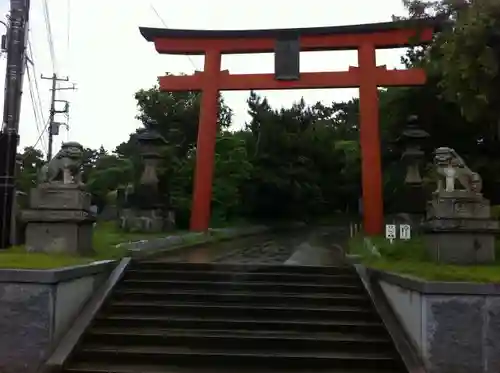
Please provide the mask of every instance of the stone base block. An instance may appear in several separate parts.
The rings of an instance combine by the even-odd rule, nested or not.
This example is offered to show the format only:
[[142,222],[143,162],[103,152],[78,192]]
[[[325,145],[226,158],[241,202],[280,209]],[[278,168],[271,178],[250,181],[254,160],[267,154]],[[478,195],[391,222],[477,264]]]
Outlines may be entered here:
[[120,229],[131,232],[144,232],[157,233],[173,229],[175,225],[172,214],[168,214],[166,218],[161,210],[139,210],[127,209],[122,211],[120,218]]
[[49,183],[51,184],[43,184],[31,190],[30,197],[30,209],[50,209],[81,210],[87,211],[90,209],[91,199],[90,194],[83,191],[81,186],[73,184]]
[[425,234],[425,239],[428,252],[432,260],[445,264],[461,264],[463,265],[484,264],[490,263],[495,261],[495,238],[493,234],[485,233],[442,232],[434,232]]
[[433,200],[428,202],[427,209],[427,219],[438,218],[478,218],[485,219],[490,218],[490,204],[488,200],[484,198],[479,194],[473,194],[469,192],[457,191],[452,192],[442,192],[438,195],[436,194]]
[[91,257],[94,253],[92,242],[93,230],[92,221],[86,221],[79,224],[72,222],[36,222],[28,223],[26,229],[26,246],[28,251],[33,252],[62,253]]

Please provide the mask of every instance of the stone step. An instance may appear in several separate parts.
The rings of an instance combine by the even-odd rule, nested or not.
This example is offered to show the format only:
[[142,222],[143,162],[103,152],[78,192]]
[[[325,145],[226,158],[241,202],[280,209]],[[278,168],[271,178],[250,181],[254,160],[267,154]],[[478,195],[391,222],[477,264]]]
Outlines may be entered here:
[[194,271],[146,269],[135,269],[127,271],[124,279],[134,279],[181,280],[214,281],[220,282],[231,281],[270,282],[292,282],[323,284],[359,284],[361,279],[354,273],[350,274],[346,273],[336,274],[293,273],[267,272],[249,272],[227,271],[206,271],[198,270]]
[[133,263],[98,314],[65,365],[65,372],[78,373],[130,373],[134,372],[153,373],[237,373],[327,372],[332,373],[407,373],[390,337],[361,281],[352,267],[309,267],[262,265],[163,263],[150,261]]
[[327,293],[311,294],[306,293],[296,294],[285,294],[276,292],[258,293],[254,292],[226,290],[222,291],[206,291],[178,289],[131,289],[122,287],[115,290],[111,298],[115,300],[141,302],[162,301],[185,302],[203,304],[210,303],[231,304],[259,305],[264,306],[268,305],[287,306],[302,305],[306,304],[310,306],[336,306],[340,305],[362,307],[371,307],[371,299],[365,294],[331,294]]
[[[207,367],[182,367],[170,365],[123,365],[89,362],[74,364],[66,368],[64,372],[71,373],[139,373],[229,373],[288,373],[290,370],[281,370],[275,369],[238,367],[234,368],[228,367],[219,367],[215,369]],[[381,369],[374,367],[366,369],[354,369],[351,367],[343,369],[337,369],[330,367],[326,367],[323,369],[313,369],[305,368],[297,371],[303,373],[318,373],[316,372],[327,373],[405,373],[404,369]]]
[[119,361],[123,364],[161,364],[180,365],[184,367],[236,367],[247,366],[295,370],[299,369],[334,368],[366,369],[375,367],[386,369],[396,369],[402,367],[401,362],[395,352],[354,352],[350,353],[334,352],[300,352],[286,351],[280,352],[274,351],[229,350],[219,349],[214,347],[205,349],[195,349],[179,347],[123,346],[96,344],[84,346],[76,352],[73,358],[76,363],[88,361],[101,362]]
[[273,318],[283,320],[379,320],[378,315],[368,308],[344,306],[318,307],[311,307],[307,305],[290,307],[291,306],[262,306],[207,304],[167,302],[161,301],[149,302],[115,301],[108,304],[103,310],[103,314],[120,315],[134,314],[160,316],[189,316],[209,318],[214,317],[226,317],[234,319],[247,318],[251,318],[256,320]]
[[226,330],[165,330],[153,328],[122,329],[118,328],[92,328],[86,336],[83,343],[125,346],[129,345],[152,346],[175,346],[196,349],[210,348],[214,347],[225,350],[233,350],[276,351],[280,352],[293,351],[316,351],[357,352],[384,351],[388,353],[392,351],[393,346],[389,336],[367,336],[362,334],[336,333],[314,333],[314,334],[278,332],[271,333],[267,332],[238,331]]
[[307,266],[285,265],[253,264],[235,264],[213,263],[162,262],[151,260],[147,261],[134,262],[130,268],[132,270],[157,270],[200,271],[223,272],[233,272],[244,273],[248,272],[257,273],[272,273],[295,274],[330,275],[337,275],[344,274],[357,275],[353,266]]
[[296,282],[297,283],[274,282],[231,281],[210,281],[166,280],[138,279],[123,279],[121,286],[129,288],[154,289],[185,289],[208,290],[224,291],[225,290],[243,290],[259,292],[305,293],[323,293],[362,294],[366,292],[361,283],[356,285],[346,284],[315,284]]
[[255,320],[249,317],[236,319],[225,317],[213,318],[181,316],[155,316],[138,314],[134,315],[100,315],[95,318],[94,323],[94,327],[133,328],[185,329],[208,330],[216,329],[231,330],[242,330],[281,331],[296,331],[312,333],[323,332],[362,333],[365,335],[380,335],[385,336],[387,333],[381,321],[341,320],[329,320],[325,321],[305,320],[297,320],[263,319]]

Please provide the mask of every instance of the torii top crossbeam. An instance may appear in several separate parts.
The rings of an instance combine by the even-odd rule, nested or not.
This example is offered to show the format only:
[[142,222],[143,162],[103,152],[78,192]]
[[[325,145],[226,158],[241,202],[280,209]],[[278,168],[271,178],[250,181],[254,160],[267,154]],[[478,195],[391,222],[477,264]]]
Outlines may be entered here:
[[315,51],[356,49],[361,43],[368,42],[372,43],[379,48],[398,48],[410,45],[409,39],[420,32],[419,44],[423,41],[429,41],[433,33],[442,23],[439,19],[429,18],[425,19],[355,25],[288,29],[229,30],[199,30],[152,28],[140,27],[141,34],[147,41],[154,42],[158,53],[179,54],[204,54],[207,48],[215,47],[225,54],[264,53],[272,52],[274,48],[274,39],[283,35],[295,35],[301,38],[301,51]]
[[[289,29],[249,30],[184,30],[174,29],[140,28],[140,32],[146,40],[154,42],[156,50],[162,54],[187,54],[191,55],[204,54],[208,55],[210,51],[220,54],[268,53],[274,51],[277,38],[297,38],[300,45],[300,51],[324,51],[358,49],[363,45],[369,46],[370,50],[405,47],[411,45],[413,38],[417,44],[429,42],[438,23],[434,18],[424,20],[415,20],[347,26]],[[361,86],[359,72],[355,67],[347,71],[312,73],[302,73],[299,81],[277,81],[272,74],[250,74],[230,74],[226,71],[220,72],[220,62],[215,79],[217,79],[219,90],[284,89],[321,88],[352,88]],[[400,86],[422,84],[426,81],[424,71],[414,70],[388,70],[381,66],[376,73],[378,86]],[[192,76],[168,76],[160,78],[160,88],[171,91],[198,90],[202,89],[202,77],[196,74]],[[359,66],[364,62],[360,55]]]

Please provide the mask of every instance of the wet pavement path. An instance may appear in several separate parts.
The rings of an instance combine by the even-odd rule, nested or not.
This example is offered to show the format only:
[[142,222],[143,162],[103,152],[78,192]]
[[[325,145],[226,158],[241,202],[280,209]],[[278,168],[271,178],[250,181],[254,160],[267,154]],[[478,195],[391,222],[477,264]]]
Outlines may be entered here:
[[215,262],[226,263],[236,263],[245,264],[249,263],[262,264],[279,264],[285,262],[293,253],[296,248],[304,239],[304,232],[300,234],[278,235],[265,238],[246,247],[238,248],[220,255],[214,259]]
[[292,231],[250,237],[217,243],[213,243],[184,250],[157,259],[157,261],[168,262],[180,262],[201,263],[216,262],[220,263],[261,264],[279,264],[283,263],[292,256],[297,249],[306,245],[329,247],[335,244],[342,245],[345,241],[348,234],[348,229],[341,227],[336,228],[328,227],[316,227],[314,228],[305,228]]

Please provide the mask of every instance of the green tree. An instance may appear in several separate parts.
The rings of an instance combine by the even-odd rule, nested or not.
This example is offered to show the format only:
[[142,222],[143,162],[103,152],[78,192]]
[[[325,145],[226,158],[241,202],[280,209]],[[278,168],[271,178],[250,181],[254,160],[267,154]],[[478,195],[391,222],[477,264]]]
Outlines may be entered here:
[[[500,203],[500,196],[497,191],[500,186],[500,169],[497,160],[500,156],[500,132],[499,99],[496,94],[495,89],[499,82],[500,40],[499,34],[500,16],[500,2],[493,0],[471,1],[460,0],[436,1],[423,1],[413,0],[404,2],[408,9],[410,18],[437,16],[448,21],[436,36],[431,44],[424,48],[412,48],[405,59],[407,66],[421,66],[427,71],[428,83],[423,87],[406,91],[397,101],[408,106],[413,106],[431,135],[430,145],[434,148],[440,146],[449,146],[455,148],[466,160],[468,164],[482,175],[485,195],[495,203]],[[393,108],[402,106],[395,104]]]
[[453,28],[449,28],[442,32],[433,47],[433,54],[440,54],[442,58],[430,60],[429,65],[443,74],[440,84],[447,99],[458,104],[464,116],[472,123],[482,123],[485,130],[485,141],[492,141],[496,143],[500,137],[500,98],[497,92],[500,81],[499,65],[500,61],[500,2],[493,0],[473,1],[470,5],[461,8],[456,13],[456,19]]
[[126,185],[133,181],[133,163],[129,160],[113,154],[108,154],[108,152],[101,148],[98,153],[99,155],[95,161],[92,168],[88,173],[88,177],[86,186],[88,191],[92,194],[94,202],[101,210],[107,202],[107,199],[110,192],[115,190],[122,185]]
[[289,109],[273,110],[265,99],[251,91],[248,103],[251,120],[246,127],[248,134],[246,140],[250,161],[253,165],[250,179],[243,187],[243,204],[247,214],[259,218],[290,218],[305,217],[332,211],[337,206],[338,174],[341,168],[342,154],[335,148],[336,134],[331,123],[327,118],[332,116],[332,111],[318,103],[308,107],[303,100],[296,103]]
[[38,179],[38,173],[40,169],[44,163],[44,157],[43,153],[39,150],[33,147],[25,147],[23,153],[19,154],[19,157],[21,161],[19,172],[16,181],[16,186],[17,190],[28,194],[30,190],[36,186]]

